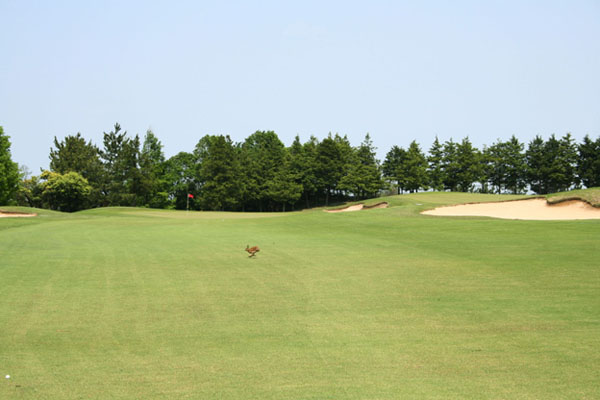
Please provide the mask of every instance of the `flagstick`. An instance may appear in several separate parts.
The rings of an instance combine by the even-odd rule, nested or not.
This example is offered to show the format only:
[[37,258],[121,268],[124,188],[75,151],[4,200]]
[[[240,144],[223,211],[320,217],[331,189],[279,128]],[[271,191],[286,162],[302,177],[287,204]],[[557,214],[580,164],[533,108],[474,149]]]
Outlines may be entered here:
[[189,212],[189,195],[188,193],[187,198],[186,211]]

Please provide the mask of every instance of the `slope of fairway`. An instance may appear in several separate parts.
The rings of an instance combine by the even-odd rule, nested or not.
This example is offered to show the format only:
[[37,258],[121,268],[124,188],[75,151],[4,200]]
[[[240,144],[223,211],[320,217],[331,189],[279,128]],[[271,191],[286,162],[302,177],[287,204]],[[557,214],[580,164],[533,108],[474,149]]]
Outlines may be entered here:
[[[600,266],[600,221],[514,221],[483,218],[436,218],[419,215],[420,211],[443,204],[501,200],[511,196],[426,193],[372,200],[390,202],[390,208],[331,214],[318,210],[280,214],[206,213],[119,208],[90,210],[70,215],[51,213],[43,218],[0,219],[0,373],[2,377],[0,399],[160,399],[454,399],[552,399],[600,397]],[[246,257],[245,245],[262,247],[255,259]]]

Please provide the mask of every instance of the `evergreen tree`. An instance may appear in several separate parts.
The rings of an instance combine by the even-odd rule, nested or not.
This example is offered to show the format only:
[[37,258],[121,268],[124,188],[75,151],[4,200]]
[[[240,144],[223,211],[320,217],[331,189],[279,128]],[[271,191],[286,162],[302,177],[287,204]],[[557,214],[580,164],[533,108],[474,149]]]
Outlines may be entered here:
[[443,146],[440,144],[437,135],[429,151],[429,156],[427,157],[428,165],[427,174],[428,172],[428,185],[436,191],[440,191],[444,190],[444,184],[445,180],[444,171],[444,151]]
[[600,187],[600,136],[594,141],[587,135],[583,138],[583,142],[578,145],[578,157],[577,170],[578,176],[585,186],[589,188],[594,187]]
[[5,205],[13,202],[19,186],[19,169],[17,163],[13,162],[11,158],[9,136],[5,135],[2,125],[0,127],[0,205]]
[[484,150],[484,155],[486,162],[486,173],[489,182],[495,190],[496,193],[502,193],[504,186],[506,171],[506,167],[504,161],[505,144],[499,140]]
[[241,200],[240,185],[239,186],[240,174],[240,167],[238,154],[234,145],[229,136],[212,136],[207,142],[207,150],[200,165],[200,174],[201,182],[199,203],[203,210],[235,210],[239,208]]
[[531,190],[539,194],[545,194],[567,190],[578,185],[577,170],[577,147],[570,134],[566,134],[559,141],[554,134],[545,142],[538,136],[531,142],[526,154],[528,178]]
[[386,158],[382,164],[382,168],[383,176],[392,182],[395,181],[397,186],[397,193],[399,194],[406,188],[405,181],[402,168],[406,155],[406,151],[402,148],[394,145],[386,155]]
[[375,155],[375,149],[367,132],[365,139],[358,148],[354,149],[349,168],[347,174],[340,179],[339,188],[353,193],[355,198],[359,199],[364,198],[375,197],[379,190],[383,188],[383,182],[381,178],[381,174]]
[[573,187],[577,187],[579,183],[577,177],[577,146],[570,133],[567,134],[557,141],[553,134],[546,143],[547,147],[545,154],[548,160],[549,172],[548,193],[560,192],[568,190]]
[[538,134],[529,144],[525,154],[525,158],[527,167],[526,172],[527,182],[529,185],[531,190],[537,194],[546,193],[545,188],[547,178],[545,177],[547,169],[545,166],[546,162],[545,151],[545,144],[543,139]]
[[[306,207],[310,207],[309,202],[309,193],[314,192],[315,187],[314,183],[314,166],[306,161],[307,155],[298,135],[297,134],[290,148],[286,149],[286,154],[288,158],[288,163],[287,168],[289,171],[290,179],[301,187],[301,197],[305,197],[307,203]],[[306,185],[312,186],[312,190],[308,191]],[[313,175],[312,181],[311,179],[311,175]]]
[[50,149],[50,171],[56,172],[60,174],[65,174],[69,172],[76,172],[86,179],[92,188],[88,197],[90,206],[94,207],[100,205],[102,200],[102,187],[104,179],[102,163],[100,159],[100,150],[90,141],[86,142],[79,132],[75,136],[69,135],[59,142],[55,136],[54,143],[55,149]]
[[560,181],[564,179],[562,168],[562,162],[560,161],[561,145],[559,140],[553,133],[544,145],[544,157],[542,167],[542,171],[544,172],[543,193],[551,193],[559,191]]
[[505,189],[514,194],[522,193],[526,187],[526,166],[524,150],[524,144],[520,142],[513,134],[510,139],[503,144],[503,156],[505,168],[505,177],[503,181]]
[[340,176],[333,192],[337,201],[342,201],[346,199],[346,190],[340,185],[342,178],[348,175],[358,161],[356,157],[356,152],[346,135],[342,136],[337,133],[332,137],[338,147],[342,166]]
[[286,151],[283,162],[283,164],[268,183],[268,197],[274,201],[282,205],[282,211],[286,212],[286,205],[293,205],[300,199],[303,189],[302,184],[298,182],[302,179],[297,175],[297,171],[292,166],[293,160],[290,152]]
[[443,182],[445,190],[458,191],[459,181],[460,165],[458,161],[458,153],[457,144],[451,139],[445,142],[443,146],[442,168],[443,172]]
[[458,190],[462,192],[468,192],[473,190],[473,184],[481,180],[483,174],[480,151],[473,147],[467,136],[456,146],[456,153],[457,173],[456,177]]
[[243,171],[244,177],[246,198],[250,201],[254,208],[262,212],[265,206],[270,200],[268,193],[269,182],[272,181],[277,174],[283,163],[285,151],[285,147],[274,131],[257,131],[248,137],[242,145]]
[[309,140],[303,144],[301,152],[297,150],[292,150],[292,155],[294,162],[302,171],[301,175],[302,179],[301,181],[303,188],[303,196],[305,200],[305,205],[308,209],[312,198],[314,202],[318,202],[317,196],[319,187],[318,169],[317,160],[317,149],[319,142],[314,136],[311,136]]
[[164,167],[165,159],[161,143],[151,130],[148,130],[145,135],[140,156],[141,191],[140,196],[143,204],[154,208],[165,208],[168,203],[168,196],[164,176]]
[[336,189],[338,184],[346,169],[345,158],[340,146],[332,137],[330,133],[329,136],[321,141],[317,146],[316,151],[316,175],[318,182],[318,187],[325,192],[325,205],[329,205],[329,199],[332,191]]
[[484,151],[487,162],[487,173],[490,183],[496,187],[496,192],[500,193],[507,191],[515,194],[522,193],[526,186],[526,172],[525,154],[523,153],[524,145],[513,135],[509,141],[503,142],[499,140]]
[[104,132],[104,136],[103,141],[104,147],[100,152],[104,167],[105,175],[103,190],[105,198],[104,204],[113,206],[120,205],[130,206],[141,205],[143,198],[140,194],[142,193],[141,174],[139,170],[140,141],[137,135],[132,139],[127,137],[127,132],[120,133],[121,129],[120,125],[116,123],[113,131],[108,133]]
[[417,142],[413,140],[410,145],[401,164],[402,174],[404,178],[404,188],[412,193],[417,191],[422,188],[427,189],[428,188],[427,181],[428,183],[427,168],[428,164],[426,158]]

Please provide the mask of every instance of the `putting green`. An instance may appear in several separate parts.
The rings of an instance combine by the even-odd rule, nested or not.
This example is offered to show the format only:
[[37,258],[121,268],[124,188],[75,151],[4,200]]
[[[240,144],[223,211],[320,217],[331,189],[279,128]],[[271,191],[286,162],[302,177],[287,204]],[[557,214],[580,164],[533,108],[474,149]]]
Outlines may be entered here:
[[[40,210],[36,218],[4,218],[0,220],[0,377],[0,399],[153,399],[254,399],[465,399],[552,399],[600,397],[600,266],[600,221],[515,221],[476,217],[433,217],[418,214],[439,205],[520,198],[513,196],[426,193],[371,200],[389,202],[389,208],[330,214],[320,210],[273,214],[206,213],[117,208],[92,210],[68,215]],[[261,252],[251,259],[244,250],[247,244],[260,246]]]

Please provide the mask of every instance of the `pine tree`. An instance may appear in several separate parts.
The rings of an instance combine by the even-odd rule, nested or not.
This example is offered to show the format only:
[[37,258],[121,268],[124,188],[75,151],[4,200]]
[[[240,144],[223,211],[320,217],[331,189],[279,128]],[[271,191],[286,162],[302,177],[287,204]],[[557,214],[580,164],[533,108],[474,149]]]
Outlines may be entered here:
[[516,194],[523,192],[526,186],[526,172],[525,154],[523,153],[524,145],[513,135],[509,141],[503,142],[499,140],[491,146],[485,150],[485,154],[487,169],[487,173],[490,183],[496,187],[496,192],[499,193],[506,191]]
[[486,173],[489,183],[494,188],[496,193],[502,193],[506,174],[506,166],[504,162],[504,156],[505,146],[502,141],[499,140],[484,150],[484,155],[486,162]]
[[245,192],[246,197],[254,208],[262,212],[265,206],[270,200],[268,193],[269,182],[273,180],[278,171],[281,167],[283,162],[285,151],[285,147],[274,131],[257,131],[246,139],[242,145],[243,171],[245,177],[244,181],[246,185]]
[[241,175],[239,161],[236,150],[229,136],[224,136],[220,135],[211,137],[207,142],[207,148],[200,166],[200,173],[201,183],[199,201],[201,208],[205,210],[236,210],[240,205],[241,196],[239,182]]
[[103,142],[104,147],[100,152],[104,167],[104,185],[103,183],[104,205],[119,205],[132,206],[141,205],[142,198],[141,177],[139,169],[140,141],[137,135],[132,139],[127,137],[127,132],[120,133],[121,129],[120,125],[116,123],[113,131],[108,133],[104,132]]
[[143,204],[156,208],[164,208],[168,203],[168,196],[164,178],[164,167],[165,159],[161,143],[151,130],[147,130],[140,155],[140,160],[139,164],[141,179],[141,191],[140,196]]
[[375,197],[379,190],[383,188],[383,182],[381,178],[381,173],[379,169],[378,163],[375,157],[375,149],[373,145],[369,134],[367,133],[364,140],[359,147],[354,149],[349,169],[346,175],[340,179],[339,188],[353,193],[355,198],[360,199],[364,198]]
[[311,136],[309,140],[303,144],[301,152],[293,152],[293,155],[297,153],[300,157],[293,156],[296,164],[302,168],[302,178],[301,182],[303,187],[303,196],[305,200],[305,205],[308,209],[312,198],[314,202],[318,202],[317,194],[319,189],[319,184],[317,158],[317,149],[319,142],[314,136]]
[[397,189],[397,193],[400,194],[406,187],[405,181],[402,168],[406,155],[406,151],[402,148],[394,145],[387,154],[382,166],[383,176],[387,178],[388,180],[396,182]]
[[444,190],[458,191],[459,181],[458,176],[460,172],[460,165],[458,161],[458,153],[457,144],[451,139],[445,142],[443,146],[443,150],[442,165]]
[[319,189],[325,193],[325,205],[328,205],[332,191],[336,189],[339,182],[345,171],[346,167],[344,156],[338,144],[329,133],[329,136],[321,141],[317,146],[316,151],[316,175]]
[[505,189],[514,194],[522,193],[526,187],[526,166],[524,150],[524,144],[522,143],[513,135],[508,141],[504,143],[503,150],[503,156],[505,168],[505,176],[503,182]]
[[429,151],[429,156],[427,157],[428,167],[427,171],[428,175],[428,185],[436,191],[440,191],[444,190],[444,183],[445,179],[444,172],[444,151],[443,146],[440,144],[437,135]]
[[50,149],[50,171],[56,172],[60,174],[65,174],[69,172],[76,172],[86,179],[91,187],[90,193],[87,197],[88,205],[92,207],[100,206],[102,199],[102,188],[104,180],[104,173],[99,150],[91,141],[86,142],[79,132],[74,136],[66,136],[60,143],[55,136],[54,141],[55,149]]
[[561,172],[557,180],[557,191],[566,191],[570,189],[579,187],[579,180],[577,174],[577,165],[578,157],[577,146],[571,134],[567,132],[559,141],[559,157],[555,161],[561,163],[559,168]]
[[578,147],[578,155],[577,170],[578,176],[585,186],[589,188],[594,187],[600,187],[600,136],[594,141],[590,139],[589,135],[586,135]]
[[428,179],[427,174],[427,168],[428,164],[426,158],[417,142],[413,140],[410,145],[401,164],[402,174],[404,177],[404,187],[412,193],[417,191],[420,189],[427,189],[428,187],[427,183]]
[[473,190],[474,183],[480,181],[483,174],[482,168],[481,157],[479,150],[473,147],[467,136],[456,146],[456,154],[457,172],[456,177],[458,189],[462,192],[468,192]]
[[547,193],[545,188],[547,179],[546,176],[547,167],[546,169],[545,145],[544,141],[538,134],[529,144],[525,154],[526,163],[527,167],[526,172],[527,182],[529,185],[531,190],[537,194]]
[[302,195],[303,187],[297,174],[297,170],[292,167],[292,157],[289,151],[286,151],[282,165],[268,183],[267,189],[269,198],[282,205],[282,211],[286,212],[286,205],[292,205],[296,203]]

